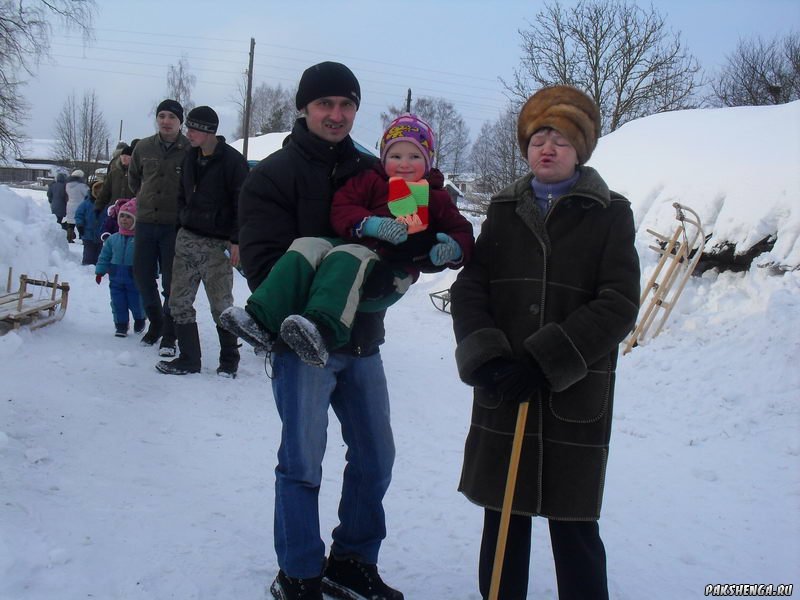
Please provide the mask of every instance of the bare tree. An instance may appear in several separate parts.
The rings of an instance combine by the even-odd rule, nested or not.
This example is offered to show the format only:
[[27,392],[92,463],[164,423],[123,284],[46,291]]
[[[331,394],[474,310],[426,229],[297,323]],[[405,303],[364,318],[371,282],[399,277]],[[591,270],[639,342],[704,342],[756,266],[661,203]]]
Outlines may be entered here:
[[525,157],[521,153],[517,139],[517,116],[519,111],[516,106],[511,105],[493,122],[485,122],[478,137],[473,144],[469,159],[476,177],[477,195],[467,195],[469,201],[481,205],[488,204],[489,197],[507,186],[527,172],[529,168]]
[[23,135],[20,129],[26,117],[28,106],[22,95],[26,75],[31,77],[42,58],[48,55],[51,32],[51,20],[55,19],[70,28],[79,30],[87,41],[91,36],[94,0],[0,0],[0,159],[18,154]]
[[95,91],[86,91],[78,104],[74,93],[67,98],[61,111],[55,127],[56,136],[56,155],[59,160],[65,161],[88,172],[101,158],[106,158],[105,153],[109,132],[104,116],[98,105]]
[[777,38],[767,41],[758,38],[747,40],[740,40],[735,51],[727,57],[727,62],[718,75],[711,83],[712,93],[709,99],[710,103],[717,106],[771,105],[786,103],[800,98],[800,34],[792,33],[781,39]]
[[[431,125],[435,138],[435,153],[433,166],[449,174],[458,174],[464,171],[466,164],[466,155],[469,144],[469,130],[463,118],[452,103],[443,98],[422,97],[415,99],[411,107],[413,113],[421,117]],[[387,112],[381,114],[384,128],[396,117],[406,112],[405,108],[390,106]]]
[[184,114],[187,114],[195,105],[191,98],[192,90],[196,82],[196,76],[191,73],[187,56],[183,55],[179,60],[177,65],[169,65],[167,75],[167,97],[174,99],[180,103],[184,110]]
[[[295,106],[296,89],[285,88],[281,85],[273,86],[262,83],[252,91],[251,115],[249,137],[257,135],[275,132],[290,131],[294,123],[297,113]],[[246,91],[246,75],[244,80],[239,83],[238,96],[235,100],[239,106],[239,124],[234,134],[237,138],[243,137],[243,120]]]
[[702,83],[698,61],[684,50],[679,34],[669,32],[663,17],[652,7],[647,11],[624,0],[582,0],[571,8],[563,8],[559,2],[545,3],[529,30],[521,30],[523,57],[511,83],[503,82],[513,98],[522,101],[538,88],[555,84],[571,84],[587,92],[601,108],[603,133],[612,132],[628,121],[651,114],[697,106],[696,91]]

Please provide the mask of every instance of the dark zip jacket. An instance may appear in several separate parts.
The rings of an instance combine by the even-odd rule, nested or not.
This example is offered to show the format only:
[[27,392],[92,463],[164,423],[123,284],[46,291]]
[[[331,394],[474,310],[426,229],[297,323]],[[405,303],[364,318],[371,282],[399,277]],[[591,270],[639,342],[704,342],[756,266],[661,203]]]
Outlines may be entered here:
[[[239,200],[239,238],[241,262],[251,290],[255,290],[293,241],[300,237],[336,237],[330,222],[330,210],[333,194],[351,176],[372,166],[378,159],[358,152],[349,136],[337,144],[331,144],[310,133],[303,117],[296,122],[282,149],[267,157],[251,170],[242,188]],[[358,313],[352,331],[350,345],[340,350],[356,355],[374,355],[384,338],[383,318],[386,312]]]
[[239,194],[248,172],[248,165],[242,154],[227,144],[222,136],[217,136],[218,142],[212,155],[203,161],[198,160],[201,153],[200,148],[192,148],[187,151],[182,171],[177,203],[180,226],[199,235],[220,239],[228,240],[238,245],[238,230],[237,219]]

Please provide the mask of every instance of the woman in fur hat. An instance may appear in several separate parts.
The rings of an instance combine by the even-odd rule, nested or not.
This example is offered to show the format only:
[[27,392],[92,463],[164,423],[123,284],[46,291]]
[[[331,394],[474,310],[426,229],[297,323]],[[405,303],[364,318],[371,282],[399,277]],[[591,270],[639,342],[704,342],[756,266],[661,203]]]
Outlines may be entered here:
[[456,360],[461,380],[474,387],[474,400],[459,490],[485,510],[479,569],[480,590],[485,599],[488,595],[512,442],[520,401],[530,403],[498,597],[508,600],[526,599],[530,556],[532,515],[548,518],[560,599],[607,599],[606,558],[598,526],[609,445],[617,347],[633,326],[638,312],[640,277],[632,211],[626,198],[610,190],[597,171],[585,165],[596,145],[600,129],[600,112],[594,101],[575,87],[560,85],[541,89],[524,104],[518,120],[518,141],[532,171],[493,197],[470,264],[465,267],[450,290],[456,342]]

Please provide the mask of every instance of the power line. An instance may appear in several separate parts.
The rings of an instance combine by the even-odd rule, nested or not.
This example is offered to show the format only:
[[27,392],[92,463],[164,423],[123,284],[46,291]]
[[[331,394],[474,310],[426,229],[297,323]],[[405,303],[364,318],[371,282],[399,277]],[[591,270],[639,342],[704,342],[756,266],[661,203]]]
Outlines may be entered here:
[[[165,34],[127,30],[106,29],[103,31],[122,33],[128,33],[138,36],[143,35],[147,35],[155,37],[180,38],[191,39],[195,41],[199,39],[213,41],[218,41],[228,43],[242,43],[242,40],[233,39],[201,37],[185,35]],[[435,74],[445,75],[462,78],[466,78],[480,80],[487,82],[494,82],[494,80],[472,74],[460,73],[431,69],[423,67],[413,66],[414,71],[423,71]],[[362,56],[356,57],[344,55],[339,55],[341,58],[371,63],[384,66],[392,67],[393,69],[402,68],[413,68],[406,65],[392,63],[365,58]],[[308,53],[319,55],[318,51],[304,48],[300,48],[267,43],[263,42],[258,42],[259,48],[264,46]]]
[[[55,47],[80,49],[85,56],[60,55],[61,61],[77,61],[80,65],[60,64],[59,68],[76,69],[82,72],[104,73],[136,78],[161,79],[165,76],[168,65],[132,60],[126,49],[132,42],[137,45],[137,55],[175,59],[172,53],[177,48],[190,63],[215,63],[221,68],[201,68],[199,75],[210,74],[232,77],[232,81],[225,82],[203,79],[195,80],[198,84],[235,89],[236,83],[245,70],[247,51],[231,49],[231,44],[241,44],[241,40],[104,28],[101,33],[123,33],[137,36],[136,40],[128,41],[101,37],[98,41],[110,45],[95,46],[75,42],[74,36],[60,36],[52,41]],[[505,103],[496,96],[502,90],[479,85],[483,82],[498,83],[487,78],[440,70],[397,64],[360,57],[342,57],[356,62],[363,88],[368,88],[371,100],[362,101],[362,107],[375,112],[377,117],[392,105],[401,101],[400,87],[404,97],[406,88],[412,88],[416,96],[439,97],[458,105],[459,114],[467,121],[477,122],[496,119],[505,107]],[[270,52],[261,52],[260,61],[254,64],[256,79],[259,83],[275,82],[291,86],[297,83],[299,76],[298,68],[286,64],[308,65],[308,61],[301,57]],[[86,65],[98,61],[108,64],[166,70],[163,75],[118,70]],[[258,46],[320,56],[317,51],[261,42]],[[387,74],[387,69],[363,68],[360,63],[389,67],[392,72]],[[192,46],[162,41],[166,39],[174,41],[183,39],[192,40]],[[442,77],[458,77],[458,83],[443,81]],[[219,42],[225,45],[224,49],[205,42]],[[102,58],[94,56],[96,52],[104,53]],[[140,36],[146,36],[154,41],[145,41]],[[118,52],[126,57],[116,58]],[[413,72],[402,75],[404,70]],[[161,53],[160,48],[168,50]]]
[[[231,64],[242,64],[242,62],[205,56],[201,57],[187,55],[187,58],[200,61],[210,61]],[[419,77],[416,73],[421,70],[439,74],[439,71],[411,68],[414,72],[413,80],[443,84],[442,80],[424,77]],[[306,63],[295,57],[265,54],[263,58],[268,59],[288,60],[292,62]],[[268,69],[276,69],[289,70],[289,68],[266,62],[256,62],[253,66]],[[495,90],[481,86],[477,86],[460,83],[460,87],[487,92],[494,92]],[[162,46],[172,48],[186,48],[194,50],[208,51],[208,48],[189,47],[179,46],[172,44],[153,44],[157,46]],[[115,52],[127,55],[127,51],[119,48],[99,47],[91,47],[106,52]],[[88,49],[82,44],[69,44],[62,42],[53,45],[75,48]],[[149,52],[145,50],[137,50],[137,54],[144,54],[154,56],[164,56],[163,52]],[[378,71],[370,69],[362,69],[358,71],[380,75],[386,75],[385,71]],[[223,52],[241,54],[241,51],[223,50]],[[389,65],[389,63],[382,63],[378,61],[367,61],[372,63]],[[408,69],[411,67],[398,65],[395,67]],[[109,60],[107,55],[101,60]],[[393,73],[393,77],[397,78],[397,74]],[[480,79],[486,82],[490,80]]]

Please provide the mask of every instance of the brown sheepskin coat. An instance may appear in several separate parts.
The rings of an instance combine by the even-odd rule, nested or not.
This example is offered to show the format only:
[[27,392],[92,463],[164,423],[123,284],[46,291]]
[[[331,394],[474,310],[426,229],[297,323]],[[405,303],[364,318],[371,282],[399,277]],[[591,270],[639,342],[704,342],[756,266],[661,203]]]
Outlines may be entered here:
[[[493,197],[471,261],[459,275],[451,290],[452,312],[457,343],[456,360],[461,380],[470,385],[475,369],[495,356],[532,356],[540,366],[550,387],[531,400],[512,512],[564,520],[596,520],[600,515],[611,428],[613,396],[618,345],[634,325],[638,310],[640,275],[632,212],[628,200],[609,189],[594,168],[580,167],[580,177],[569,192],[556,200],[544,218],[534,205],[530,173]],[[459,489],[477,505],[501,510],[518,404],[496,396],[491,390],[476,387]]]

